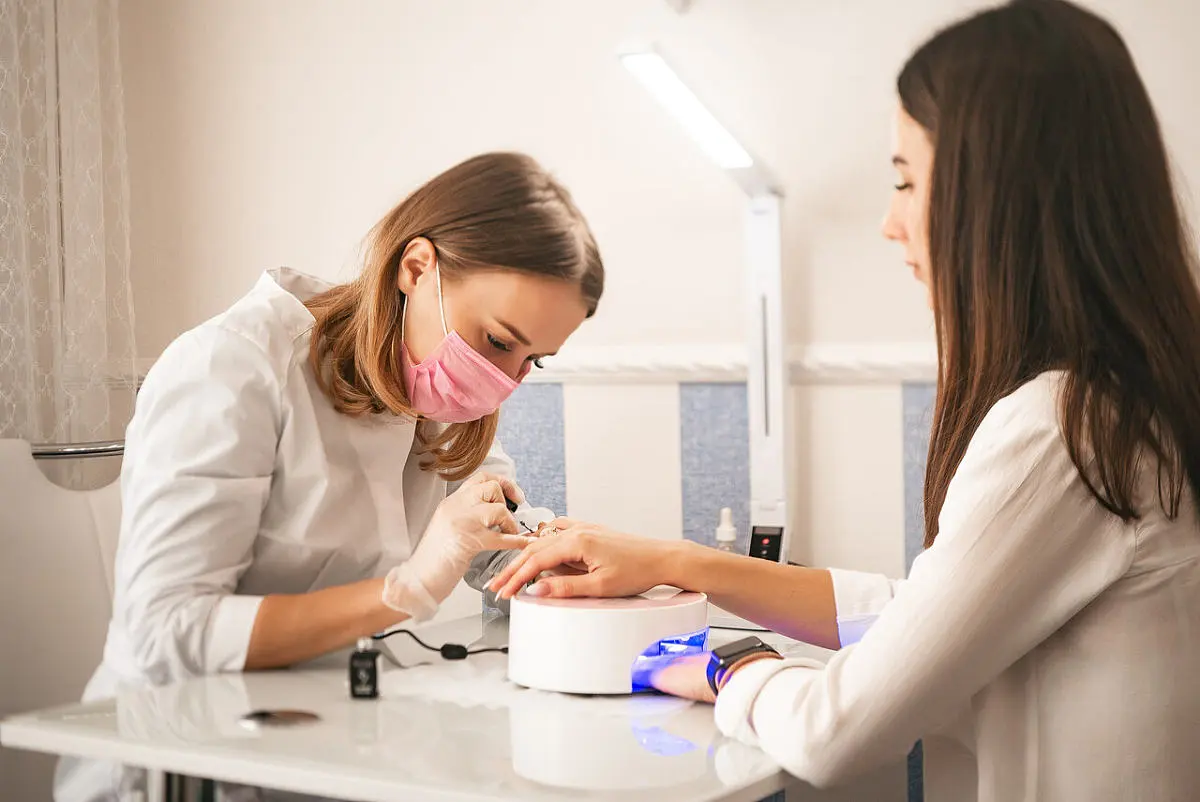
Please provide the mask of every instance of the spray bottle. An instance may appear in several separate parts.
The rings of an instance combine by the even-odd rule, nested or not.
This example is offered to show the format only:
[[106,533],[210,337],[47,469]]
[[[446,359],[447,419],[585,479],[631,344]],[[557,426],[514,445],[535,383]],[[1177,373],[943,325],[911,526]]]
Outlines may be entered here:
[[722,551],[733,552],[735,543],[737,536],[737,531],[733,523],[731,508],[726,507],[721,510],[719,522],[715,535],[717,549]]

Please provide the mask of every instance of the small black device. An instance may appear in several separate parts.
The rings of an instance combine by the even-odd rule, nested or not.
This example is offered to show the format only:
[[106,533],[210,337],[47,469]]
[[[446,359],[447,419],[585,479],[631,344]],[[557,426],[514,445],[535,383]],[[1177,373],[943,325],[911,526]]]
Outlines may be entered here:
[[349,680],[351,697],[358,699],[373,699],[379,697],[379,673],[378,660],[381,653],[374,648],[373,640],[369,638],[360,638],[355,651],[351,654],[349,664]]
[[759,653],[779,655],[778,651],[755,636],[749,636],[718,647],[713,650],[707,670],[708,683],[714,694],[718,694],[722,674],[739,661],[748,656]]
[[753,526],[749,541],[748,556],[765,559],[775,562],[780,562],[782,547],[784,528],[780,526]]

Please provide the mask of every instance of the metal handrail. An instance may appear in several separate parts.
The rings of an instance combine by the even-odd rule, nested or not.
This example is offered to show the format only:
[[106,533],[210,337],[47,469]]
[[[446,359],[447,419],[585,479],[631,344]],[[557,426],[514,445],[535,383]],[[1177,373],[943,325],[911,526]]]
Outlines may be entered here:
[[124,451],[124,440],[61,444],[35,444],[31,446],[32,455],[35,460],[50,460],[105,457],[122,456]]

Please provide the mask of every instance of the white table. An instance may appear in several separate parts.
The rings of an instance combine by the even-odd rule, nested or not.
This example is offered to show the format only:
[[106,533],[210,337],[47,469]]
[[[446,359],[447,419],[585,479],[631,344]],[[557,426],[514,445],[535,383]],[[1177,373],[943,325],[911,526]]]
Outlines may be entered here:
[[[761,752],[721,737],[714,726],[711,707],[660,696],[576,697],[517,688],[505,678],[506,655],[483,654],[450,663],[399,636],[388,642],[394,658],[413,668],[384,667],[379,700],[354,700],[348,696],[344,655],[332,663],[288,671],[203,677],[164,687],[139,689],[102,702],[74,705],[15,717],[0,724],[0,741],[6,747],[108,760],[173,774],[369,802],[404,800],[474,802],[497,800],[721,800],[755,802],[789,785],[789,777]],[[426,641],[500,645],[506,639],[506,619],[471,618],[421,630]],[[248,730],[238,718],[253,709],[301,708],[320,715],[318,723],[286,729]],[[835,799],[804,786],[788,794],[789,802]],[[744,633],[714,631],[714,640],[729,640]],[[835,798],[855,798],[850,788]]]

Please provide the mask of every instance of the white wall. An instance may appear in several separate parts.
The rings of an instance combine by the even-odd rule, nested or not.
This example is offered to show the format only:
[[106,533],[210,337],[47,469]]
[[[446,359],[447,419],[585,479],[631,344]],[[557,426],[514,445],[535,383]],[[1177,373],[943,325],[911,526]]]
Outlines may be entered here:
[[[152,359],[172,337],[233,301],[264,268],[285,264],[335,279],[352,274],[355,244],[379,215],[423,179],[475,152],[503,147],[527,150],[553,169],[571,188],[594,227],[608,265],[609,284],[599,317],[582,328],[566,354],[650,347],[660,354],[722,352],[741,341],[741,196],[620,67],[614,52],[663,0],[211,0],[122,0],[122,40],[131,171],[133,268],[140,353]],[[889,127],[895,75],[909,51],[938,26],[982,3],[962,0],[819,2],[811,0],[699,0],[661,38],[662,50],[731,128],[780,175],[785,193],[785,265],[791,340],[799,346],[886,361],[897,343],[929,344],[932,332],[923,294],[877,229],[891,185]],[[899,391],[850,372],[837,382],[802,388],[797,399],[798,479],[804,505],[797,557],[897,572],[902,569]],[[1193,76],[1200,75],[1200,5],[1191,0],[1096,0],[1124,34],[1150,87],[1181,176],[1192,194],[1200,184],[1200,101]],[[585,509],[602,501],[586,487],[572,487],[573,499]],[[596,455],[595,476],[621,469],[611,458]],[[648,444],[649,453],[670,452],[667,440]]]
[[[350,275],[355,246],[378,217],[418,183],[461,159],[487,149],[527,150],[560,175],[589,216],[610,266],[609,292],[598,320],[580,332],[579,342],[726,341],[739,335],[740,309],[721,310],[725,281],[737,286],[740,243],[738,191],[677,137],[616,61],[615,48],[642,2],[631,0],[589,2],[461,0],[433,3],[416,0],[371,0],[349,4],[332,0],[192,0],[181,2],[126,0],[122,12],[134,224],[133,247],[141,345],[147,355],[157,354],[175,334],[229,304],[265,269],[282,263],[332,278]],[[680,302],[664,310],[659,300],[670,290]],[[676,309],[701,311],[695,316],[675,314]]]

